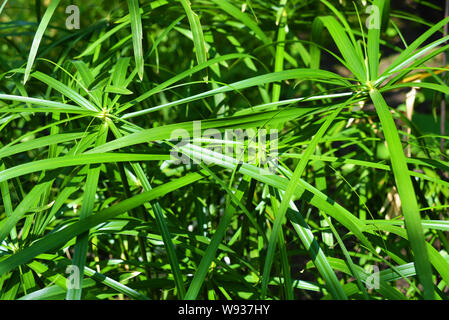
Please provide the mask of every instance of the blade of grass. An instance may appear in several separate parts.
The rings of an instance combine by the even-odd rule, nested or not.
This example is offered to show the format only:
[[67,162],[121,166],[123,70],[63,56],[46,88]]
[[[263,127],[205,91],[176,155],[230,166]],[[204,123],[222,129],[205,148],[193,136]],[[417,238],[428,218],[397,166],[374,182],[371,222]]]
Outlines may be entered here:
[[[181,300],[185,294],[185,290],[183,278],[180,269],[180,267],[175,248],[173,244],[172,237],[169,230],[163,214],[161,206],[158,202],[150,202],[156,217],[157,224],[161,232],[164,245],[166,249],[169,262],[174,276],[175,282],[178,292],[178,296]],[[144,190],[148,192],[152,190],[151,185],[141,166],[137,163],[133,163],[132,166],[135,173],[140,181],[142,185]],[[112,121],[108,121],[111,130],[117,138],[120,138],[122,135]]]
[[[234,214],[236,210],[237,206],[233,203],[232,204],[228,196],[225,212],[219,223],[217,227],[210,243],[206,250],[202,259],[196,271],[193,279],[184,298],[187,300],[194,300],[197,296],[200,289],[203,284],[209,269],[211,263],[215,256],[217,250],[226,232]],[[239,200],[243,197],[244,191],[239,189],[235,193],[236,198]]]
[[123,201],[75,223],[59,231],[51,233],[40,239],[31,245],[5,259],[0,262],[0,276],[20,265],[27,263],[38,255],[59,247],[75,237],[98,225],[122,214],[147,202],[163,196],[168,193],[193,183],[204,178],[208,174],[201,172],[192,173],[180,178],[174,180],[165,184],[154,188],[150,191],[144,192],[129,199]]
[[34,36],[27,63],[24,75],[24,84],[27,82],[38,51],[39,46],[46,29],[52,16],[60,1],[61,0],[52,0],[50,4],[46,10],[42,19],[39,24],[38,28]]
[[317,80],[334,83],[343,81],[342,77],[334,73],[316,69],[292,69],[279,72],[271,73],[246,79],[224,86],[195,95],[172,102],[166,103],[161,105],[130,113],[122,116],[122,119],[127,119],[133,117],[139,116],[165,108],[171,107],[208,97],[214,95],[232,91],[236,91],[255,86],[263,85],[269,83],[291,79],[302,80]]
[[[305,152],[305,156],[301,158],[288,184],[286,192],[281,202],[280,207],[275,220],[269,242],[262,279],[262,297],[265,297],[268,287],[269,278],[271,267],[273,261],[274,253],[279,232],[290,202],[294,194],[295,189],[295,185],[305,169],[310,156],[316,149],[318,142],[332,123],[338,114],[343,108],[346,105],[342,105],[334,111],[333,111],[331,115],[326,118],[326,120],[315,135]],[[333,281],[327,285],[329,285],[329,289],[336,299],[346,299],[346,297],[341,286],[334,287],[331,285],[336,283]]]
[[0,15],[2,13],[4,8],[6,5],[8,1],[9,0],[4,0],[0,8]]
[[127,0],[129,10],[131,25],[134,53],[136,66],[140,80],[143,80],[144,68],[143,50],[142,43],[143,37],[141,16],[140,15],[139,0]]
[[434,299],[434,294],[432,276],[432,271],[427,252],[426,245],[419,212],[416,196],[409,173],[405,156],[395,123],[387,105],[381,94],[378,90],[374,89],[370,91],[370,96],[374,104],[379,117],[390,154],[391,163],[399,195],[401,200],[402,210],[405,220],[407,233],[414,256],[415,267],[420,281],[423,286],[425,299]]
[[207,60],[207,56],[206,45],[200,20],[197,14],[191,9],[191,5],[189,0],[180,0],[181,3],[186,13],[190,26],[192,32],[194,45],[196,53],[196,56],[198,64],[204,64]]
[[[286,29],[288,28],[287,23],[287,13],[286,8],[287,0],[281,0],[280,3],[280,10],[279,8],[281,19],[280,17],[278,32],[276,49],[275,60],[274,72],[279,72],[283,70],[284,66],[285,41],[286,37]],[[280,84],[274,82],[272,92],[272,102],[276,102],[280,99],[281,88]]]
[[[80,300],[82,292],[82,283],[84,276],[85,267],[88,248],[89,232],[88,229],[85,233],[78,235],[74,249],[74,253],[72,261],[73,266],[77,267],[78,273],[78,277],[75,277],[73,286],[70,286],[67,291],[66,298],[68,300]],[[79,217],[80,220],[85,219],[93,214],[95,202],[95,198],[97,191],[101,166],[97,165],[96,167],[91,167],[88,169],[85,189],[83,195],[83,200]],[[108,127],[104,125],[100,127],[96,143],[97,146],[104,144],[107,139]]]
[[13,178],[35,172],[39,172],[43,170],[53,170],[58,168],[67,167],[78,165],[121,162],[137,161],[170,160],[170,155],[152,155],[144,154],[142,155],[117,153],[117,154],[96,154],[83,154],[72,156],[66,156],[55,158],[40,160],[26,163],[13,167],[12,167],[0,172],[0,182]]

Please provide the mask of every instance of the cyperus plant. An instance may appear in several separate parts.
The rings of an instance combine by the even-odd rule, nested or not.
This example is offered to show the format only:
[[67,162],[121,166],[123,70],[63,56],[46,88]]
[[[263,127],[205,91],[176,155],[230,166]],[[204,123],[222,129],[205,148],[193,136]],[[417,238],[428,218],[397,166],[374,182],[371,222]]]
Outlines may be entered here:
[[[205,0],[110,1],[101,5],[88,1],[79,4],[81,29],[65,30],[64,1],[52,0],[44,7],[36,0],[36,23],[33,15],[18,13],[23,1],[3,1],[0,22],[8,34],[2,37],[0,91],[0,299],[439,299],[447,299],[449,272],[447,153],[440,150],[440,139],[447,135],[429,130],[420,117],[433,121],[436,103],[448,90],[443,66],[438,59],[448,48],[448,36],[440,35],[449,17],[430,25],[413,15],[396,10],[389,0],[375,0],[356,4],[343,1],[255,1]],[[254,147],[270,150],[270,141],[229,141],[225,130],[260,130],[280,132],[276,142],[279,152],[274,172],[260,163],[245,161],[242,152]],[[405,42],[403,21],[428,28],[410,43]],[[221,134],[215,142],[238,150],[234,158],[212,147],[214,139],[207,139],[207,129]],[[175,162],[172,156],[174,147],[191,162]],[[178,132],[187,133],[188,143],[176,141]],[[194,135],[198,120],[205,135]],[[393,51],[396,57],[385,65],[386,57]],[[415,90],[405,102],[403,91]]]

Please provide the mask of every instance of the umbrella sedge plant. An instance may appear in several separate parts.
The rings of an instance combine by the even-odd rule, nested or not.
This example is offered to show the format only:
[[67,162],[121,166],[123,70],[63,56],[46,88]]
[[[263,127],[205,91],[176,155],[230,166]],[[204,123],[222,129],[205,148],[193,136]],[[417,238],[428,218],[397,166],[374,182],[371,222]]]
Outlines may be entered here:
[[[437,59],[447,51],[446,16],[434,23],[397,9],[387,0],[361,1],[306,1],[167,0],[96,3],[88,1],[78,4],[80,28],[67,28],[66,1],[37,1],[26,14],[18,10],[24,1],[2,1],[0,21],[4,33],[0,53],[0,299],[158,299],[341,299],[394,300],[417,299],[448,299],[449,274],[448,170],[445,132],[430,132],[419,116],[433,122],[439,111],[436,105],[449,90],[445,80],[446,66]],[[404,36],[409,23],[426,30],[407,43]],[[421,102],[425,109],[412,108]],[[403,98],[399,104],[391,96]],[[386,60],[393,51],[395,59]]]

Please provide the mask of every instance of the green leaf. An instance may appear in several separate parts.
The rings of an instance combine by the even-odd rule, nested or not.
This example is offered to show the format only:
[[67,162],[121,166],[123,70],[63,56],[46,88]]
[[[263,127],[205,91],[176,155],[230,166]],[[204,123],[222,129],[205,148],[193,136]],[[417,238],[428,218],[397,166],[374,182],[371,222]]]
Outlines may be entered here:
[[51,233],[42,238],[31,245],[7,258],[0,262],[0,276],[20,265],[25,264],[40,254],[47,252],[53,249],[58,248],[63,245],[74,237],[102,223],[107,221],[143,204],[148,201],[164,196],[168,193],[200,180],[207,175],[203,172],[190,174],[157,187],[149,191],[145,192],[123,201],[75,223],[57,232]]
[[133,117],[139,116],[156,111],[161,109],[175,106],[211,96],[231,91],[236,91],[250,87],[262,85],[279,81],[294,79],[299,80],[318,80],[335,83],[341,83],[345,80],[340,76],[331,72],[315,69],[292,69],[262,75],[235,82],[226,86],[219,87],[202,93],[164,104],[139,111],[133,112],[122,116],[122,119],[127,119]]
[[122,162],[135,161],[142,161],[165,160],[170,159],[170,155],[151,155],[145,154],[141,155],[133,154],[102,154],[96,153],[94,154],[81,154],[74,156],[67,156],[35,161],[26,163],[12,167],[0,172],[0,182],[31,173],[46,170],[53,170],[58,168],[89,164]]
[[[331,116],[327,116],[325,123],[320,128],[305,151],[304,155],[299,162],[287,186],[287,190],[284,195],[277,213],[272,232],[270,237],[262,279],[262,297],[264,297],[268,286],[270,272],[277,240],[281,227],[282,223],[295,191],[297,182],[303,173],[309,160],[310,155],[314,152],[319,141],[341,110],[346,105],[343,105],[332,112]],[[338,284],[335,277],[327,277],[329,289],[335,299],[345,299],[347,298],[342,289]]]
[[[369,80],[374,82],[378,78],[380,55],[379,57],[380,51],[379,52],[380,41],[381,25],[379,25],[379,28],[375,28],[371,27],[368,31],[368,40],[367,47],[369,74]],[[384,20],[383,17],[384,12],[389,9],[389,1],[383,0],[375,0],[372,6],[375,13],[378,12],[381,16],[377,18],[380,24]]]
[[132,34],[133,42],[134,53],[137,71],[140,79],[143,80],[144,68],[143,50],[142,43],[143,37],[141,16],[140,15],[139,0],[127,0],[130,16]]
[[207,55],[206,44],[204,37],[202,27],[198,15],[191,10],[191,5],[189,0],[180,0],[181,3],[186,13],[189,22],[193,37],[194,46],[196,51],[196,55],[197,61],[199,65],[205,63],[207,59]]
[[415,192],[408,169],[406,159],[396,126],[387,104],[378,90],[374,89],[370,91],[370,96],[374,104],[382,126],[382,130],[385,137],[390,155],[392,167],[396,184],[401,201],[403,215],[404,215],[407,233],[414,256],[414,261],[419,279],[423,286],[424,290],[424,297],[427,299],[434,299],[434,295],[432,275],[432,271],[427,252],[425,240]]
[[[74,254],[71,264],[79,270],[79,277],[74,279],[75,284],[67,289],[66,300],[80,300],[82,292],[82,284],[88,248],[89,231],[86,232],[78,236],[73,250]],[[85,188],[83,198],[80,215],[80,220],[85,219],[93,214],[100,172],[100,166],[96,166],[88,169]],[[101,126],[98,135],[96,145],[97,146],[104,144],[107,140],[108,126]]]
[[320,19],[322,23],[327,29],[331,35],[341,54],[345,62],[345,65],[353,74],[360,82],[365,83],[367,80],[367,72],[364,63],[360,59],[360,57],[355,48],[353,44],[349,39],[346,32],[339,22],[332,16],[327,16],[323,17],[319,17],[316,19]]
[[52,16],[60,1],[61,0],[52,0],[50,4],[46,10],[42,19],[34,36],[29,55],[25,71],[24,78],[24,84],[27,82],[38,51],[39,46],[46,29]]

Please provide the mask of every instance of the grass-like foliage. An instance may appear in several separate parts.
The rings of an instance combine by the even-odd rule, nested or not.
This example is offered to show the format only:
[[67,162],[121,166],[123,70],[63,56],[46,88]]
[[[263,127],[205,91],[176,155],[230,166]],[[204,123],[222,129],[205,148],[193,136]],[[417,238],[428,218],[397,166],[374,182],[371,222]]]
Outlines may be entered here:
[[[442,18],[432,22],[394,6],[390,1],[284,0],[230,0],[24,1],[2,0],[0,14],[0,299],[449,299],[448,138],[440,128],[440,102],[448,92],[444,62],[439,59],[448,49],[443,8],[425,2]],[[276,140],[250,138],[237,145],[226,132],[278,132]],[[249,150],[270,151],[277,145],[277,154],[269,163],[248,157]],[[235,156],[224,155],[210,141],[230,147]],[[222,137],[208,139],[208,129]],[[189,141],[179,142],[179,132],[189,137]],[[66,7],[76,5],[80,16]]]

